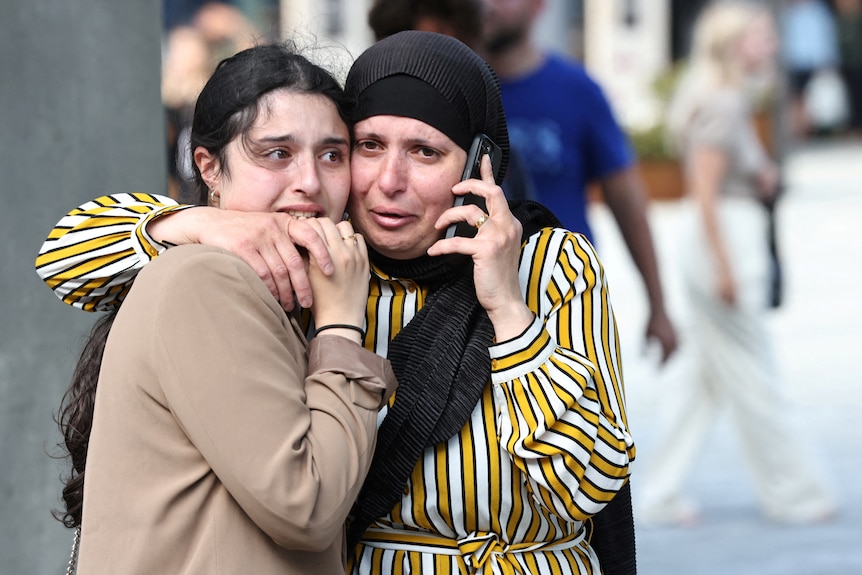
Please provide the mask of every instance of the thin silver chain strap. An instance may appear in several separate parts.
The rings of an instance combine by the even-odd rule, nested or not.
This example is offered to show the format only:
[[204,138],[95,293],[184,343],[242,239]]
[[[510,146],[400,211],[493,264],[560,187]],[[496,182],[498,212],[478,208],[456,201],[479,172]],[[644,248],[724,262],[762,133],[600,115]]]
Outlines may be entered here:
[[81,526],[79,525],[75,531],[70,559],[66,573],[66,575],[74,575],[76,571],[81,535]]

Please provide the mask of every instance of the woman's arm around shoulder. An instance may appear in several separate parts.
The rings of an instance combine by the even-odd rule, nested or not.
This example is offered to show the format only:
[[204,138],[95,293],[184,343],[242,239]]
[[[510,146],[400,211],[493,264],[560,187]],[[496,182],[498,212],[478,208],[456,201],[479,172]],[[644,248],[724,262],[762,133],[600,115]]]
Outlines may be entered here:
[[37,273],[63,302],[86,311],[108,311],[125,297],[131,283],[142,267],[166,249],[167,245],[154,240],[147,232],[146,224],[161,216],[192,206],[181,205],[168,197],[139,193],[122,194],[103,196],[82,204],[65,215],[54,227],[41,247],[35,263]]

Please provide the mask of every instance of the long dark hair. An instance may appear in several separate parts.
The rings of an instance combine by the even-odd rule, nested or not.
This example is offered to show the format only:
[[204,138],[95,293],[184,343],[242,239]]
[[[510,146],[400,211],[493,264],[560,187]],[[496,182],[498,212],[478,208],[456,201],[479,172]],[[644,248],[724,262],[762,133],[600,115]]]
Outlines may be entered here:
[[[352,107],[337,80],[327,71],[311,62],[286,44],[269,44],[250,48],[222,61],[199,95],[195,109],[191,135],[191,150],[202,146],[218,157],[223,170],[227,170],[224,149],[234,138],[245,136],[260,113],[265,95],[280,90],[325,96],[334,103],[341,117],[350,129]],[[71,458],[70,474],[63,478],[62,498],[65,509],[54,511],[54,516],[67,527],[74,528],[81,525],[86,461],[100,368],[107,338],[118,309],[113,309],[96,322],[82,351],[56,417],[63,439],[61,456]],[[206,206],[208,190],[196,165],[194,169],[198,193],[197,204]]]

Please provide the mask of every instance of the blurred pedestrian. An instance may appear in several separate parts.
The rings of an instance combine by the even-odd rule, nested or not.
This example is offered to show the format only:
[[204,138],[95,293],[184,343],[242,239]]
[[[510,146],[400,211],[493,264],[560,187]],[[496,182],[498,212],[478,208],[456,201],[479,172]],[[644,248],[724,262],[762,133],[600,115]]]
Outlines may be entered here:
[[773,17],[765,6],[750,0],[724,0],[708,4],[697,20],[691,54],[669,108],[669,129],[683,159],[688,197],[683,205],[682,228],[678,240],[685,286],[690,299],[690,330],[686,332],[693,349],[694,373],[680,382],[680,391],[666,402],[668,427],[648,465],[640,518],[649,523],[689,524],[698,520],[697,506],[682,496],[684,480],[722,406],[730,407],[764,512],[775,521],[806,522],[828,519],[835,511],[833,500],[820,480],[812,462],[789,430],[765,319],[769,294],[768,218],[762,202],[773,197],[778,188],[778,170],[758,140],[753,123],[750,83],[773,69],[778,44]]
[[839,52],[841,61],[841,73],[847,90],[849,109],[847,128],[850,134],[856,137],[862,136],[862,0],[835,0],[837,16],[836,22],[838,37]]
[[166,34],[162,62],[161,93],[167,121],[167,141],[168,190],[170,197],[178,201],[193,202],[196,194],[189,139],[195,103],[202,88],[214,70],[214,65],[209,45],[200,31],[190,26],[178,26]]
[[203,4],[196,12],[192,20],[192,25],[201,32],[209,44],[213,59],[219,61],[241,51],[266,41],[266,37],[243,12],[240,8],[229,3],[216,1]]
[[169,196],[178,201],[192,203],[196,193],[189,140],[192,116],[197,96],[219,61],[255,45],[267,43],[267,39],[237,7],[221,2],[205,2],[195,10],[187,23],[177,25],[166,31],[163,51],[161,92],[167,120],[168,184]]
[[375,39],[379,40],[405,30],[417,30],[434,32],[452,36],[474,49],[481,37],[482,25],[482,0],[374,0],[368,15],[368,22],[374,33]]
[[[791,127],[797,136],[804,138],[819,128],[827,128],[822,124],[836,122],[841,110],[830,110],[837,100],[832,96],[835,84],[834,80],[839,61],[838,49],[834,17],[825,0],[789,0],[783,10],[780,22],[780,29],[782,40],[782,54],[788,77],[788,83],[791,99]],[[819,84],[827,86],[826,90],[813,89],[812,81],[821,73]],[[818,100],[826,100],[824,108]],[[825,98],[819,95],[825,93]]]
[[592,239],[587,217],[587,184],[598,179],[606,203],[617,221],[624,240],[645,284],[650,310],[646,328],[646,338],[658,340],[664,362],[677,347],[676,333],[666,311],[656,257],[647,216],[647,197],[637,170],[634,155],[601,89],[580,64],[541,50],[532,37],[534,24],[544,6],[544,0],[484,0],[486,9],[482,51],[499,77],[513,146],[520,154],[532,182],[536,199],[551,209],[567,229],[578,231]]
[[[483,9],[482,0],[376,0],[369,11],[368,22],[377,41],[401,31],[414,30],[435,32],[455,37],[476,51],[480,51]],[[515,200],[535,199],[535,194],[530,177],[517,150],[510,150],[509,162],[502,186],[507,198]]]

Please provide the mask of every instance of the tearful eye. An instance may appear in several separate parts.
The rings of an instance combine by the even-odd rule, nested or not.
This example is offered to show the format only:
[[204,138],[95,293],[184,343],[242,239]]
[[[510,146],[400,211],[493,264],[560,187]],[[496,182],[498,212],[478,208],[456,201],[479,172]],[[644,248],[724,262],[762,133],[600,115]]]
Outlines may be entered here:
[[323,160],[331,163],[335,163],[339,162],[344,158],[341,152],[333,150],[325,152],[322,156]]
[[418,149],[418,153],[421,157],[426,158],[434,158],[440,154],[435,149],[427,147],[423,147]]
[[270,151],[267,155],[268,157],[275,160],[281,160],[289,158],[290,154],[286,150],[280,149]]
[[362,140],[364,141],[359,141],[355,144],[355,148],[359,150],[369,151],[373,151],[379,147],[376,142],[369,140]]

